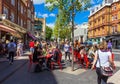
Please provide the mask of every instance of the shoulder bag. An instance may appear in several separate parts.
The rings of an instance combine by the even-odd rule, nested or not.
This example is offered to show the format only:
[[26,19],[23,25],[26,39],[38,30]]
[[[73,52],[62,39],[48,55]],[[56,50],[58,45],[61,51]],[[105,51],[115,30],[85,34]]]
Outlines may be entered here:
[[100,57],[99,59],[99,55],[98,53],[98,58],[100,66],[101,75],[106,76],[112,76],[113,74],[113,70],[111,66],[107,67],[101,66]]

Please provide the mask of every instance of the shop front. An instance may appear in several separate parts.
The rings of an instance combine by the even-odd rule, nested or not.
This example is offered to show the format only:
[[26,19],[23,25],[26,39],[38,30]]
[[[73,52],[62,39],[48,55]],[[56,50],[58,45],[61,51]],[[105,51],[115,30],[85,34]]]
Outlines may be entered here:
[[0,21],[0,39],[5,40],[11,40],[12,39],[16,41],[19,39],[22,39],[24,43],[25,41],[25,36],[24,36],[26,32],[25,28],[22,27],[10,21],[5,19],[5,20]]
[[120,49],[120,34],[116,34],[118,35],[112,35],[108,37],[107,36],[107,41],[109,41],[109,39],[112,43],[112,47],[116,49]]

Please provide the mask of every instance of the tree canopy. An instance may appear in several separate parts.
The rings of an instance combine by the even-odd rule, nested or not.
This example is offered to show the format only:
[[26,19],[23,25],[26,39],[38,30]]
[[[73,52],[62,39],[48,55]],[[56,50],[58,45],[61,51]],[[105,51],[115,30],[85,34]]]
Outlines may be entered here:
[[[66,37],[64,35],[63,33],[66,31],[62,28],[66,28],[70,26],[70,22],[72,21],[72,14],[74,11],[74,18],[77,12],[80,12],[86,10],[91,6],[90,2],[92,1],[90,0],[46,0],[46,3],[52,4],[51,5],[47,7],[50,11],[51,11],[57,8],[58,10],[58,14],[56,15],[57,17],[54,30],[54,34],[56,38],[58,38],[59,32],[58,31],[62,31],[59,33],[62,33],[63,34],[62,37]],[[70,31],[69,33],[71,33]]]
[[50,27],[46,26],[46,40],[50,40],[52,36],[53,32],[53,31]]

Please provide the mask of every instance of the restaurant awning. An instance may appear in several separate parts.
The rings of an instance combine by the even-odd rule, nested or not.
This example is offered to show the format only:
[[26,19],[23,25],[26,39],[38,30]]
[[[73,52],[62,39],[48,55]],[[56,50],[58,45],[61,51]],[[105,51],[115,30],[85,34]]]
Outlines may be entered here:
[[17,31],[6,26],[2,24],[0,24],[0,31],[4,31],[9,33],[15,37],[21,38],[21,36]]
[[6,19],[1,22],[6,26],[10,27],[10,28],[15,30],[23,34],[24,34],[28,31],[26,29],[10,21]]
[[38,40],[37,39],[32,33],[29,32],[27,33],[29,37],[30,37],[34,40]]
[[8,27],[1,24],[0,25],[0,30],[3,31],[11,33],[16,33],[16,31]]

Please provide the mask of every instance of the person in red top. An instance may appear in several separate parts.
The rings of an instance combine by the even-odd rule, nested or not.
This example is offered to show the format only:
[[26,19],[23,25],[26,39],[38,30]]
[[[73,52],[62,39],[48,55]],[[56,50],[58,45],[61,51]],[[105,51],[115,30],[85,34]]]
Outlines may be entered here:
[[31,40],[29,44],[30,50],[30,51],[33,55],[34,51],[34,49],[35,45],[34,47],[35,44],[33,40]]

